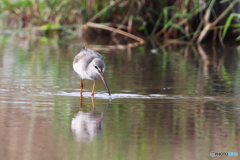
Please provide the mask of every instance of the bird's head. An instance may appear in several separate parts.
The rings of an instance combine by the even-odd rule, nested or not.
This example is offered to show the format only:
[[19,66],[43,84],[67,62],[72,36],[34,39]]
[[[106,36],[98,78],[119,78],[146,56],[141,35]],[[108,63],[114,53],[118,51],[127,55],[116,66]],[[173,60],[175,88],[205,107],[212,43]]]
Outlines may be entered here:
[[101,59],[95,58],[92,63],[92,64],[94,68],[95,72],[97,72],[97,73],[102,75],[104,73],[105,69],[105,65],[103,61]]
[[110,91],[106,82],[103,74],[105,70],[105,68],[106,68],[104,63],[103,60],[96,58],[91,62],[93,63],[91,63],[93,68],[92,71],[96,73],[98,73],[96,74],[100,77],[109,93],[109,96],[110,94],[111,96]]

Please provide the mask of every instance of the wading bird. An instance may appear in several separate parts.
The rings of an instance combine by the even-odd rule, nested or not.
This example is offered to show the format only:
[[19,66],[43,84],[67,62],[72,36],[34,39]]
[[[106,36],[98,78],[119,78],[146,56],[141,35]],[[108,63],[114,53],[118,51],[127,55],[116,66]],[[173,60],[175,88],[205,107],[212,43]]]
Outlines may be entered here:
[[110,91],[106,82],[103,74],[106,68],[103,57],[97,52],[91,50],[86,47],[83,47],[80,52],[80,53],[75,56],[73,63],[73,67],[75,71],[80,77],[80,92],[82,97],[82,94],[83,84],[82,79],[94,80],[92,81],[94,81],[91,95],[94,96],[94,91],[97,79],[101,78],[105,86],[108,91],[110,97]]

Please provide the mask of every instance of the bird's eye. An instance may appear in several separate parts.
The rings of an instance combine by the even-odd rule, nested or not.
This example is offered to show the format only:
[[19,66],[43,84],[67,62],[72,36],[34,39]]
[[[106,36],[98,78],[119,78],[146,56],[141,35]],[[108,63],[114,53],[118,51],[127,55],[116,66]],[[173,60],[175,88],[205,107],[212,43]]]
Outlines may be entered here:
[[96,65],[95,68],[99,71],[97,72],[101,73],[101,71]]

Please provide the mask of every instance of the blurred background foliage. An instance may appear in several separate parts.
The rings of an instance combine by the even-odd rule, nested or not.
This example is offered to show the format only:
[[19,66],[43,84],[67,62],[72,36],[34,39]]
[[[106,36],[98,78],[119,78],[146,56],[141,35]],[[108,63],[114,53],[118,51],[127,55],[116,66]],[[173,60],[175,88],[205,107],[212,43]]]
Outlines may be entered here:
[[[11,29],[22,28],[40,31],[48,36],[49,31],[58,33],[67,33],[67,35],[79,35],[79,29],[91,27],[99,28],[99,24],[103,25],[100,29],[106,29],[115,32],[115,30],[119,30],[123,31],[125,36],[132,34],[145,39],[155,38],[163,42],[170,39],[176,39],[180,41],[184,40],[197,42],[199,43],[208,36],[214,40],[219,39],[221,42],[228,35],[238,38],[239,26],[238,21],[240,9],[240,5],[238,0],[222,0],[218,1],[214,0],[206,1],[208,0],[147,0],[98,0],[100,1],[92,0],[2,0],[0,3],[0,13],[2,23],[0,27],[4,29],[9,28]],[[106,28],[111,26],[112,30],[111,30]],[[93,23],[91,26],[89,22]]]

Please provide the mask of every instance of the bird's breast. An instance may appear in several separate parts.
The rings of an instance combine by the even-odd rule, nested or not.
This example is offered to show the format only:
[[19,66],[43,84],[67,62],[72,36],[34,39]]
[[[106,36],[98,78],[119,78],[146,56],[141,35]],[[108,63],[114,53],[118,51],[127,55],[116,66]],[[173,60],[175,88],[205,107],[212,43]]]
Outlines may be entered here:
[[96,72],[95,68],[93,69],[90,67],[80,63],[77,63],[73,64],[73,67],[75,71],[80,77],[82,79],[96,80],[100,78],[99,74]]

